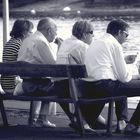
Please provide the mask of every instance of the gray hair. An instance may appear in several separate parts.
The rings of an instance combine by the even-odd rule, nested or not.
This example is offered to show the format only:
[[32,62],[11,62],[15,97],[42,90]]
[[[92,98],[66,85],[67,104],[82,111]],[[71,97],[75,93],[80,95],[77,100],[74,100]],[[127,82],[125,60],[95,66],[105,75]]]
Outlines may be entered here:
[[90,22],[82,20],[80,21],[78,21],[73,25],[72,34],[73,35],[79,39],[81,39],[82,38],[84,33],[88,33],[92,31],[90,30],[93,30],[93,28]]
[[51,24],[55,24],[54,23],[53,19],[52,19],[48,17],[47,18],[41,19],[38,24],[37,26],[37,30],[41,31],[45,29],[49,28],[53,25]]

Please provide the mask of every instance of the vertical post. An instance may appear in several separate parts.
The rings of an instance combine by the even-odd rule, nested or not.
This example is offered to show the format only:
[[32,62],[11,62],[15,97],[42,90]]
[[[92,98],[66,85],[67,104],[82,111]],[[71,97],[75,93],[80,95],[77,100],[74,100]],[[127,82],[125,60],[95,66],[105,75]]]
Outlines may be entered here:
[[3,46],[4,46],[8,39],[9,33],[9,0],[3,0]]
[[114,101],[112,100],[109,101],[108,114],[107,127],[107,135],[110,136],[112,135],[112,130],[111,129],[113,117],[114,107],[113,109]]
[[3,121],[5,127],[8,126],[8,123],[6,114],[3,102],[3,100],[0,100],[0,109]]
[[29,125],[32,125],[33,113],[32,115],[33,109],[33,101],[30,101],[30,109],[28,122]]

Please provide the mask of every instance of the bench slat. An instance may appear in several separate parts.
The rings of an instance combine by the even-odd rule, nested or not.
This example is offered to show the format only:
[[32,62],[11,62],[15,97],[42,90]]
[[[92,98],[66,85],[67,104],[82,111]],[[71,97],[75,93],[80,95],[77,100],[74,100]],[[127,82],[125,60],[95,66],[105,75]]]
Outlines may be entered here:
[[35,96],[37,97],[31,96],[16,96],[5,94],[1,95],[0,96],[0,100],[13,100],[28,101],[42,101],[55,102],[62,103],[66,102],[69,103],[73,103],[73,100],[70,98],[59,98],[56,96]]
[[126,96],[114,96],[116,97],[111,97],[96,99],[85,99],[87,98],[83,99],[78,99],[79,104],[83,104],[84,102],[84,104],[97,103],[106,103],[112,101],[118,101],[126,99]]
[[20,96],[14,96],[7,93],[8,94],[0,94],[0,107],[3,120],[5,126],[9,125],[8,124],[8,123],[3,102],[5,100],[11,100],[30,101],[46,101],[50,102],[67,103],[73,103],[75,108],[76,113],[77,121],[81,129],[81,130],[80,134],[83,135],[84,131],[83,122],[79,104],[86,104],[95,102],[94,103],[99,102],[97,103],[106,102],[104,103],[109,102],[108,120],[108,124],[107,133],[111,135],[111,126],[113,114],[113,101],[126,99],[125,98],[127,97],[113,97],[98,99],[79,99],[78,96],[80,94],[77,86],[76,81],[79,78],[83,78],[87,77],[87,73],[86,70],[85,65],[71,65],[49,64],[31,64],[23,62],[16,62],[12,63],[0,63],[0,74],[3,75],[17,75],[23,77],[37,78],[48,77],[60,78],[64,77],[69,79],[69,86],[71,98],[59,98],[56,96],[36,96],[36,97],[24,95]]
[[38,64],[31,64],[23,62],[14,62],[10,63],[0,63],[0,74],[5,75],[18,75],[24,77],[56,77],[68,77],[70,74],[71,78],[83,78],[87,76],[86,73],[86,69],[84,65],[64,65],[54,64],[56,65],[48,64],[42,64],[44,65]]

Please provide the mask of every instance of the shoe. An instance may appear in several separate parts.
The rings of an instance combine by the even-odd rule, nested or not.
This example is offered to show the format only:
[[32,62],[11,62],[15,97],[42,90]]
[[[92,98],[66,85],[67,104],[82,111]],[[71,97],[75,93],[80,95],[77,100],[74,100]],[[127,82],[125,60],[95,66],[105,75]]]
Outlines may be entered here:
[[30,126],[35,126],[35,125],[37,121],[37,119],[33,119],[33,121],[32,119],[30,123],[28,120]]
[[125,129],[127,124],[126,124],[125,120],[121,120],[117,122],[117,128],[115,132],[121,134],[123,133]]
[[129,135],[136,135],[134,136],[139,135],[140,137],[140,127],[129,123],[126,127],[124,131],[124,134]]
[[[90,128],[88,124],[85,124],[84,127],[85,132],[87,133],[91,133],[95,135],[100,136],[100,134],[95,131],[97,130],[95,130],[91,128]],[[68,125],[73,129],[78,133],[81,133],[82,131],[80,126],[75,122],[72,122]]]
[[56,125],[47,120],[45,121],[44,121],[40,119],[38,119],[34,125],[37,127],[43,127],[56,128]]
[[34,127],[37,121],[37,118],[34,118],[30,121],[28,118],[28,124],[32,127],[33,126]]
[[33,116],[30,122],[30,118],[28,119],[28,123],[30,126],[34,126],[38,119],[39,115],[37,114],[33,114]]
[[88,124],[85,124],[84,127],[85,132],[92,133],[97,133],[96,130],[92,129]]
[[84,124],[84,129],[86,130],[90,129],[90,126],[88,124]]
[[95,130],[91,128],[88,124],[85,124],[84,127],[85,131],[88,132],[95,132]]
[[56,128],[56,124],[52,123],[51,122],[47,120],[48,121],[43,121],[43,127],[45,127]]

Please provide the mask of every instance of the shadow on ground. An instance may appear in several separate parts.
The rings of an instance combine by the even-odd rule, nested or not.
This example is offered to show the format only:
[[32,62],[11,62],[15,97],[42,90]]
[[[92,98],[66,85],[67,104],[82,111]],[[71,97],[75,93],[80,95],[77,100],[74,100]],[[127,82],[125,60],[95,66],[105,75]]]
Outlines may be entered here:
[[[27,124],[29,116],[29,110],[13,109],[14,110],[8,109],[6,110],[8,121],[8,123],[11,125],[8,127],[3,127],[2,122],[1,115],[0,118],[0,140],[54,140],[58,139],[65,140],[89,140],[94,139],[101,140],[105,139],[105,140],[109,139],[114,140],[131,140],[131,139],[135,140],[139,140],[140,138],[140,137],[126,136],[122,134],[115,134],[114,132],[112,136],[109,136],[105,135],[106,130],[96,130],[102,135],[98,136],[90,132],[85,133],[83,137],[81,136],[72,129],[69,126],[69,120],[62,110],[58,108],[58,110],[57,115],[49,115],[48,118],[51,122],[56,123],[57,127],[55,128],[38,128],[32,127],[28,125]],[[107,108],[105,107],[102,113],[104,117],[105,116],[106,118],[107,112]],[[129,119],[132,114],[134,110],[129,110]],[[113,122],[116,122],[115,115],[114,116]],[[112,129],[114,129],[113,132],[115,129],[115,127]]]
[[102,139],[120,140],[120,139],[124,140],[131,140],[129,139],[137,140],[140,138],[138,137],[127,136],[121,135],[113,134],[113,136],[106,136],[103,134],[100,136],[96,136],[90,133],[86,133],[83,137],[76,133],[71,129],[67,127],[58,127],[54,129],[50,128],[37,128],[21,125],[23,126],[11,126],[6,128],[0,128],[0,140],[51,140],[55,139],[68,140],[85,140],[98,139],[96,140]]

